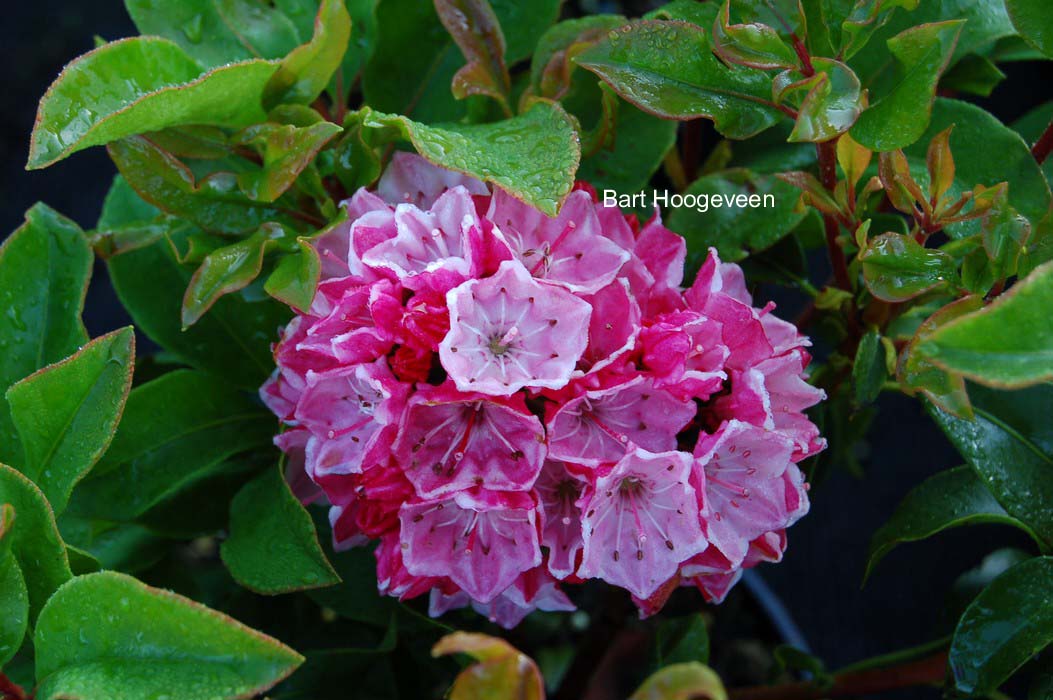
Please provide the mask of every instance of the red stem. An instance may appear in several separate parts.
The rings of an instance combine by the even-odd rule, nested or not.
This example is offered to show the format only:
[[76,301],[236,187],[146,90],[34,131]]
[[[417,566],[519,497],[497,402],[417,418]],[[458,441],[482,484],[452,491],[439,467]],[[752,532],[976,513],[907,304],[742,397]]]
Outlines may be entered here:
[[[847,291],[851,291],[852,287],[848,272],[847,263],[843,250],[838,242],[839,228],[835,219],[829,215],[823,215],[827,247],[837,286]],[[837,183],[835,141],[829,141],[816,144],[821,182],[828,191],[833,193]]]
[[1053,149],[1053,121],[1051,121],[1042,134],[1032,147],[1031,152],[1033,156],[1040,165],[1043,163]]
[[835,675],[832,686],[823,688],[812,682],[806,681],[773,686],[752,687],[729,690],[729,699],[734,700],[819,700],[825,698],[868,695],[896,689],[941,683],[945,679],[947,663],[947,651],[942,651],[931,656],[907,662],[901,665],[881,668],[873,668]]
[[0,673],[0,697],[4,700],[25,700],[27,696],[22,688],[9,679],[6,675]]

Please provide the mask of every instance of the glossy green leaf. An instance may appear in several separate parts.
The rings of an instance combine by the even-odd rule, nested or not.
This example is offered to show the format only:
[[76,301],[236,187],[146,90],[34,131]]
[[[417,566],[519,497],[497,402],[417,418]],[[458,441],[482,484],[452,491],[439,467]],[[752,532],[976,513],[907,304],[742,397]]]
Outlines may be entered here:
[[293,494],[279,469],[272,468],[245,486],[231,502],[230,535],[221,548],[221,556],[236,582],[256,592],[271,595],[338,584],[341,580],[322,550],[311,517]]
[[722,259],[729,261],[741,260],[751,253],[771,247],[804,219],[805,211],[795,211],[798,194],[796,188],[771,176],[754,174],[746,170],[737,169],[705,176],[693,182],[684,194],[698,197],[698,206],[693,208],[686,206],[673,209],[668,218],[668,227],[687,238],[689,250],[701,252],[712,246],[716,247]]
[[[294,227],[305,227],[303,216],[278,204],[254,201],[245,195],[238,187],[238,177],[232,172],[219,172],[197,181],[188,167],[146,138],[136,136],[112,143],[107,147],[111,157],[124,178],[143,199],[168,213],[193,223],[208,231],[224,234],[240,234],[249,232],[268,222],[278,222]],[[266,174],[247,182],[257,195],[269,185]]]
[[39,485],[57,513],[62,511],[75,484],[86,475],[109,445],[121,416],[130,387],[134,365],[134,334],[131,328],[126,328],[93,340],[69,358],[45,368],[13,385],[5,394],[25,451],[23,473]]
[[[893,11],[898,7],[906,11],[913,11],[919,6],[919,0],[867,0],[853,5],[841,4],[841,12],[835,12],[836,20],[840,20],[840,48],[837,54],[847,60],[853,56],[867,44],[874,32],[881,28],[892,16]],[[821,3],[827,11],[837,3],[833,1]],[[822,31],[812,23],[809,27],[809,33],[813,30]],[[846,15],[843,11],[850,7],[852,8]]]
[[321,275],[321,263],[317,250],[307,239],[300,239],[298,243],[299,251],[282,257],[264,285],[265,291],[274,298],[305,314],[311,306]]
[[263,98],[264,107],[270,109],[282,103],[296,103],[309,104],[322,94],[341,65],[351,37],[352,22],[344,0],[321,0],[312,38],[283,59],[265,87]]
[[21,569],[12,551],[12,532],[17,514],[13,505],[0,501],[0,669],[9,661],[21,647],[29,622],[29,594]]
[[662,620],[657,628],[655,642],[656,664],[659,668],[673,664],[691,662],[708,663],[710,652],[710,644],[709,635],[704,616],[700,614],[693,614],[687,616]]
[[205,66],[214,67],[255,58],[274,59],[282,58],[300,42],[293,22],[281,12],[258,0],[125,0],[125,5],[140,34],[161,36],[177,43],[188,53]]
[[1005,0],[1006,8],[1013,25],[1024,39],[1048,57],[1053,57],[1053,17],[1050,13],[1050,6],[1042,0]]
[[276,70],[275,63],[259,60],[227,65],[202,74],[199,66],[175,43],[156,37],[139,37],[114,42],[81,57],[66,67],[41,101],[31,140],[28,168],[42,168],[87,147],[106,144],[128,136],[186,124],[242,127],[266,119],[261,104],[262,89]]
[[25,223],[5,240],[0,249],[0,293],[5,311],[0,314],[0,396],[0,461],[16,465],[22,464],[23,455],[3,392],[16,381],[47,365],[66,357],[87,341],[88,337],[80,318],[91,273],[92,255],[81,230],[76,224],[43,205],[38,205],[27,211]]
[[34,639],[38,685],[36,697],[45,700],[73,697],[84,700],[135,700],[172,693],[175,688],[185,698],[238,698],[259,695],[292,672],[303,660],[301,656],[271,637],[250,629],[228,617],[175,594],[147,586],[124,574],[105,572],[75,578],[56,592],[40,615]]
[[587,50],[577,58],[578,65],[595,73],[626,99],[646,111],[666,118],[685,120],[701,117],[712,119],[718,131],[729,138],[743,139],[758,133],[778,122],[781,113],[771,101],[770,78],[760,70],[744,67],[729,68],[712,54],[709,40],[705,32],[695,25],[676,21],[644,20],[610,33],[607,38]]
[[41,490],[22,474],[10,467],[0,464],[0,506],[7,504],[13,508],[16,521],[4,534],[2,547],[9,551],[21,572],[29,597],[29,619],[32,623],[52,593],[72,576],[66,549],[58,530],[53,512]]
[[888,375],[885,347],[881,340],[881,334],[874,329],[870,329],[863,336],[857,349],[852,371],[852,377],[856,401],[860,405],[871,403],[877,398]]
[[[465,104],[457,101],[451,91],[453,77],[466,61],[439,20],[434,3],[417,0],[380,0],[376,12],[378,30],[376,47],[363,72],[363,91],[366,104],[381,111],[402,114],[425,123],[459,120],[465,113]],[[539,0],[527,4],[520,0],[491,0],[490,4],[501,26],[508,29],[505,63],[511,65],[530,56],[539,38],[559,16],[560,0]]]
[[640,192],[645,188],[653,175],[660,167],[665,156],[675,143],[676,135],[676,122],[660,119],[644,112],[625,102],[621,102],[618,108],[612,143],[582,158],[581,165],[577,172],[577,178],[593,185],[602,196],[604,189],[612,189],[621,194]]
[[731,0],[725,0],[713,26],[713,50],[727,62],[763,69],[792,68],[798,66],[798,59],[793,49],[785,43],[774,28],[750,18],[735,18],[751,20],[733,24],[731,16]]
[[525,113],[503,121],[486,124],[452,124],[439,128],[418,123],[402,116],[365,111],[364,124],[367,128],[392,128],[397,134],[410,141],[421,155],[437,165],[473,176],[501,187],[520,199],[554,216],[560,204],[571,190],[580,158],[580,146],[577,133],[569,115],[554,102],[538,102]]
[[[114,523],[102,520],[82,518],[71,513],[80,494],[79,487],[70,506],[59,520],[59,527],[72,558],[74,547],[82,557],[94,560],[95,570],[116,570],[131,574],[147,569],[157,563],[168,550],[170,544],[142,526],[126,523]],[[196,522],[200,509],[195,514]]]
[[976,471],[987,487],[1007,512],[1026,524],[1049,546],[1053,541],[1053,481],[1048,478],[1053,465],[1053,429],[1048,419],[1053,409],[1053,385],[1044,384],[1026,389],[1010,392],[997,391],[978,386],[971,386],[969,391],[975,415],[974,421],[960,419],[933,407],[929,411],[958,450]]
[[899,544],[925,539],[945,530],[966,525],[991,523],[1009,525],[1030,533],[1026,525],[1006,513],[970,466],[961,466],[930,477],[906,495],[888,521],[875,532],[871,541],[865,578],[867,578],[881,559]]
[[885,233],[871,240],[866,248],[859,256],[866,285],[872,294],[879,299],[892,302],[905,301],[944,284],[953,283],[957,277],[957,267],[953,258],[939,250],[925,248],[908,235]]
[[888,41],[888,48],[900,66],[899,78],[892,88],[860,115],[850,133],[857,142],[875,151],[886,151],[902,148],[918,140],[928,125],[938,80],[951,58],[962,27],[962,21],[950,21],[918,26],[905,31]]
[[652,675],[630,696],[629,700],[727,700],[727,694],[717,674],[705,665],[697,662],[673,664],[662,669]]
[[575,70],[574,57],[589,46],[603,39],[609,31],[627,24],[627,20],[623,16],[600,14],[565,20],[553,25],[539,40],[531,61],[530,89],[533,94],[552,99],[561,99],[570,87]]
[[973,415],[964,380],[961,375],[950,373],[935,365],[924,355],[918,352],[918,345],[930,337],[933,332],[949,321],[982,308],[983,300],[979,295],[970,295],[942,307],[922,322],[902,352],[896,376],[907,392],[918,391],[944,411],[964,419],[972,419]]
[[1053,557],[1037,557],[1015,565],[992,582],[973,602],[961,617],[955,630],[950,650],[949,663],[957,690],[968,695],[986,695],[992,693],[1022,665],[1053,641],[1053,600],[1049,595],[1053,582]]
[[[905,150],[912,171],[917,178],[925,177],[925,157],[930,140],[953,124],[950,142],[955,161],[954,183],[947,196],[955,198],[979,185],[992,186],[1004,181],[1008,183],[1009,203],[1031,222],[1039,222],[1050,209],[1050,190],[1042,171],[1031,154],[1028,145],[1017,133],[1000,123],[996,118],[977,106],[961,101],[938,98],[935,103],[929,128],[915,144]],[[953,237],[960,238],[977,232],[981,229],[979,220],[949,225],[945,230]]]
[[[351,19],[351,37],[341,63],[330,87],[330,91],[335,101],[340,102],[340,96],[346,97],[351,86],[356,82],[367,59],[372,55],[378,31],[376,13],[377,0],[343,0]],[[281,10],[297,27],[301,43],[309,41],[314,35],[315,24],[320,7],[318,0],[274,0],[275,7]]]
[[262,168],[243,172],[238,175],[238,186],[252,200],[263,202],[273,202],[288,190],[318,154],[342,129],[338,125],[322,121],[307,127],[300,127],[267,123],[252,126],[239,134],[235,140],[238,144],[254,148],[262,157]]
[[954,320],[941,327],[919,346],[919,351],[938,366],[991,386],[1009,388],[1026,386],[1053,378],[1053,316],[1049,313],[1053,306],[1053,261],[1039,267],[989,306]]
[[951,91],[964,92],[981,96],[988,97],[997,86],[1005,79],[1006,75],[989,58],[976,54],[969,54],[943,74],[939,84],[941,89]]
[[265,409],[221,379],[198,371],[176,370],[135,388],[129,396],[124,417],[110,448],[91,474],[77,487],[70,510],[80,515],[118,521],[135,520],[158,504],[209,476],[228,458],[248,449],[269,446],[274,423]]
[[808,78],[796,70],[785,71],[774,78],[773,89],[776,101],[780,103],[789,102],[794,105],[798,113],[793,130],[788,140],[792,142],[819,142],[829,140],[849,130],[856,121],[862,109],[860,86],[858,78],[846,64],[832,59],[815,58],[812,62],[816,73]]

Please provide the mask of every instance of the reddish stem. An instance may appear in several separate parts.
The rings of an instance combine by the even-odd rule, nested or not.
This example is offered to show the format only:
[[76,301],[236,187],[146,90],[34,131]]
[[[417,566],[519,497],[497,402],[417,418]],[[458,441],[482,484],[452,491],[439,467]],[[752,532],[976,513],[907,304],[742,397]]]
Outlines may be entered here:
[[701,120],[697,119],[685,123],[683,131],[682,154],[681,161],[686,181],[690,184],[694,182],[697,177],[701,150],[702,125]]
[[947,652],[942,651],[931,656],[910,661],[897,666],[867,669],[835,675],[832,686],[823,688],[812,682],[806,681],[773,686],[752,687],[729,690],[729,699],[734,700],[813,700],[850,696],[864,696],[890,690],[941,683],[946,676]]
[[1032,147],[1031,152],[1037,162],[1041,165],[1053,150],[1053,121],[1051,121],[1042,134]]
[[22,688],[9,679],[6,675],[0,673],[0,697],[4,700],[25,700],[27,696]]
[[[847,291],[851,291],[852,287],[848,272],[847,262],[843,250],[838,242],[839,229],[838,224],[832,216],[824,214],[823,218],[827,247],[837,286]],[[821,183],[832,194],[837,184],[836,165],[836,148],[834,140],[816,144]]]

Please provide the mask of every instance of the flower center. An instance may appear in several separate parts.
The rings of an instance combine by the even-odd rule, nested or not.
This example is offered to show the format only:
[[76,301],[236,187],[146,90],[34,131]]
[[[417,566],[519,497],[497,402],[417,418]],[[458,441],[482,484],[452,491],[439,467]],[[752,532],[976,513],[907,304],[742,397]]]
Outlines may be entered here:
[[619,483],[619,493],[625,497],[633,497],[640,496],[644,491],[645,485],[642,480],[635,477],[627,477]]
[[516,326],[512,326],[504,335],[500,336],[496,335],[492,336],[488,344],[489,350],[496,356],[502,356],[511,349],[513,340],[520,334]]

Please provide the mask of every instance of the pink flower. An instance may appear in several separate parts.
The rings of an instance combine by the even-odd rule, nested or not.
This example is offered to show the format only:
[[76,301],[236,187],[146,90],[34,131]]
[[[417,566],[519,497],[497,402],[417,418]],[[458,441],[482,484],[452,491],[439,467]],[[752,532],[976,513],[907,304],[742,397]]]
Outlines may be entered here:
[[566,384],[587,343],[587,330],[591,309],[588,303],[563,289],[536,281],[521,264],[508,260],[492,277],[467,282],[450,291],[447,297],[450,314],[450,331],[440,344],[439,357],[460,391],[473,391],[499,396],[511,395],[523,387],[559,389]]
[[435,168],[417,155],[397,152],[375,191],[360,189],[344,205],[348,217],[315,238],[322,276],[310,308],[283,328],[273,351],[277,368],[260,390],[260,397],[286,427],[274,442],[288,455],[287,477],[300,499],[329,502],[333,544],[339,550],[374,542],[379,592],[404,600],[429,593],[431,614],[466,606],[509,628],[533,610],[572,611],[569,587],[594,577],[628,590],[644,616],[656,613],[679,586],[695,586],[707,600],[720,602],[748,567],[781,559],[788,527],[808,511],[807,485],[797,463],[826,446],[805,411],[825,396],[806,382],[809,341],[767,307],[755,308],[740,267],[722,262],[712,249],[689,289],[682,288],[687,244],[654,215],[646,224],[598,202],[592,187],[580,182],[555,218],[465,175]]

